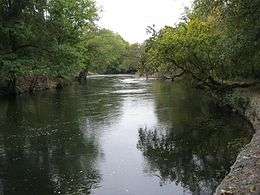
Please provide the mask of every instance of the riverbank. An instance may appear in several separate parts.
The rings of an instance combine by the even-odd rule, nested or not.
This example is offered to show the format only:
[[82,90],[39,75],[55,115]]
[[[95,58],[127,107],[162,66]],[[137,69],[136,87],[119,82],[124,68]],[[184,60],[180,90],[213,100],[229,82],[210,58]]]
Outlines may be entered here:
[[256,86],[256,87],[242,91],[242,95],[250,99],[249,105],[244,114],[247,118],[252,124],[255,130],[255,133],[250,143],[244,147],[238,156],[236,161],[232,167],[230,172],[224,179],[217,189],[215,195],[235,195],[239,194],[248,195],[260,195],[260,86]]
[[[32,93],[41,91],[45,91],[51,89],[60,89],[73,84],[74,83],[83,82],[88,79],[86,78],[99,77],[112,77],[116,75],[112,74],[103,75],[91,72],[87,72],[89,73],[84,77],[77,77],[79,76],[68,78],[53,78],[45,76],[30,76],[18,77],[15,81],[14,83],[10,82],[9,80],[5,80],[0,78],[0,96],[10,96],[22,94],[27,93]],[[122,77],[130,75],[134,75],[135,74],[115,74],[119,77]],[[135,75],[136,77],[140,77],[136,75]]]
[[70,83],[69,82],[69,81],[65,79],[61,78],[50,78],[46,76],[33,76],[35,77],[29,76],[20,77],[18,78],[13,82],[12,82],[5,80],[0,80],[0,96],[9,96],[22,94],[27,93],[32,93],[40,91],[45,91],[45,90],[62,88]]

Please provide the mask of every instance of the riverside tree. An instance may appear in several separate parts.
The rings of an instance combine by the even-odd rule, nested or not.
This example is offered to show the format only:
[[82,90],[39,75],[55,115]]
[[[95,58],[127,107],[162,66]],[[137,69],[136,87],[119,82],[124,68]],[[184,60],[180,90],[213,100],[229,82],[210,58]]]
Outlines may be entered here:
[[259,15],[260,11],[259,1],[255,0],[251,1],[233,0],[228,1],[224,0],[212,1],[214,0],[196,0],[193,5],[193,9],[187,12],[183,21],[173,27],[165,27],[158,32],[153,31],[153,35],[145,43],[145,52],[143,56],[143,62],[139,70],[142,74],[158,74],[160,77],[173,79],[183,75],[190,75],[195,81],[203,86],[216,91],[224,91],[239,86],[238,84],[230,85],[224,82],[228,80],[233,81],[243,81],[249,79],[258,79],[260,72],[259,45],[260,19]]
[[16,81],[17,77],[26,76],[31,76],[44,75],[50,77],[65,77],[73,74],[80,69],[80,64],[85,58],[79,47],[81,41],[87,37],[95,26],[94,22],[97,18],[97,11],[94,0],[44,0],[40,1],[22,0],[3,0],[0,4],[0,76],[2,80],[7,80],[15,93]]
[[100,29],[95,23],[98,19],[98,11],[96,7],[95,0],[43,0],[39,1],[29,0],[2,0],[0,3],[0,94],[15,94],[20,92],[19,86],[26,85],[24,90],[34,91],[38,78],[57,80],[60,82],[65,79],[73,78],[79,74],[79,78],[86,77],[88,71],[105,74],[110,73],[135,73],[140,56],[140,46],[136,44],[131,45],[127,42],[118,34],[106,29]]
[[91,71],[103,74],[112,73],[121,73],[125,71],[123,66],[123,62],[125,57],[126,56],[128,51],[129,43],[124,40],[120,35],[106,29],[98,29],[93,37],[87,41],[85,47],[87,51],[90,55],[89,64],[89,68]]

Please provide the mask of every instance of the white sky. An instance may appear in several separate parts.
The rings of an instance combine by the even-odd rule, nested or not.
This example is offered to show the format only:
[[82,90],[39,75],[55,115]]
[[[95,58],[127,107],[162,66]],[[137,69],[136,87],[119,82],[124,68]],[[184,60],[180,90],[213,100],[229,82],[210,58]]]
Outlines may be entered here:
[[98,7],[102,9],[100,21],[97,23],[102,27],[107,28],[111,30],[120,34],[123,38],[131,43],[139,42],[140,43],[144,41],[148,36],[146,33],[146,28],[149,24],[151,26],[155,23],[156,29],[160,29],[162,27],[166,25],[173,25],[177,23],[180,19],[184,11],[184,6],[190,7],[192,0],[96,0]]

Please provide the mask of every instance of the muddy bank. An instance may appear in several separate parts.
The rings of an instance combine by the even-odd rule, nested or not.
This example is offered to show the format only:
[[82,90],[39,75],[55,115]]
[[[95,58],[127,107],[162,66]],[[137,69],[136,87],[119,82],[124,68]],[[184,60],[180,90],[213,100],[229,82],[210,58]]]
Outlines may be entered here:
[[238,156],[236,161],[232,167],[230,172],[225,178],[219,186],[216,191],[216,195],[234,195],[238,194],[249,195],[260,195],[260,89],[252,89],[251,90],[243,91],[242,94],[250,99],[250,103],[244,114],[252,124],[255,130],[255,133],[250,143],[244,147]]
[[15,80],[15,82],[11,82],[6,80],[0,80],[0,96],[17,95],[25,93],[32,93],[45,90],[57,88],[62,88],[67,85],[68,85],[68,81],[67,81],[62,78],[49,78],[45,76],[33,76],[35,77],[27,76],[23,76],[25,77],[20,77]]

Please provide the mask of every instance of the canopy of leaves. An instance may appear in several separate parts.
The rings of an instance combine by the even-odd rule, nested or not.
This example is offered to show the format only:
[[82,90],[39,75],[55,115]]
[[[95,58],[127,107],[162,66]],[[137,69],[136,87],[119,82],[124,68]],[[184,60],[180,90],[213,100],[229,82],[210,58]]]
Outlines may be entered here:
[[183,16],[184,21],[173,27],[165,27],[158,32],[153,31],[152,37],[145,42],[145,52],[142,58],[142,65],[138,70],[143,74],[157,74],[162,77],[170,78],[174,78],[180,75],[187,74],[192,75],[193,79],[211,88],[218,86],[223,84],[225,80],[235,80],[254,79],[259,78],[260,72],[259,46],[260,18],[260,6],[258,0],[249,1],[239,0],[195,0],[192,11],[188,11],[184,18]]
[[92,71],[104,74],[105,73],[119,73],[123,71],[120,66],[122,65],[123,59],[127,52],[127,51],[129,44],[119,35],[109,30],[105,29],[100,29],[102,30],[98,30],[92,38],[88,40],[85,46],[90,55],[89,65],[90,65],[89,69]]
[[79,68],[79,64],[82,59],[82,56],[78,46],[82,39],[89,35],[95,25],[94,22],[97,18],[97,12],[94,1],[90,0],[45,0],[41,1],[15,0],[3,0],[0,4],[0,65],[1,77],[14,77],[26,75],[34,75],[65,76],[71,75]]
[[85,75],[90,71],[97,73],[130,73],[135,72],[136,68],[131,68],[137,65],[136,59],[140,58],[138,45],[130,46],[121,36],[106,29],[98,29],[95,22],[98,18],[98,12],[94,0],[43,0],[39,1],[25,0],[4,0],[0,2],[0,82],[7,81],[9,87],[15,94],[18,77],[31,77],[44,76],[54,78],[68,78],[76,76],[79,72]]

